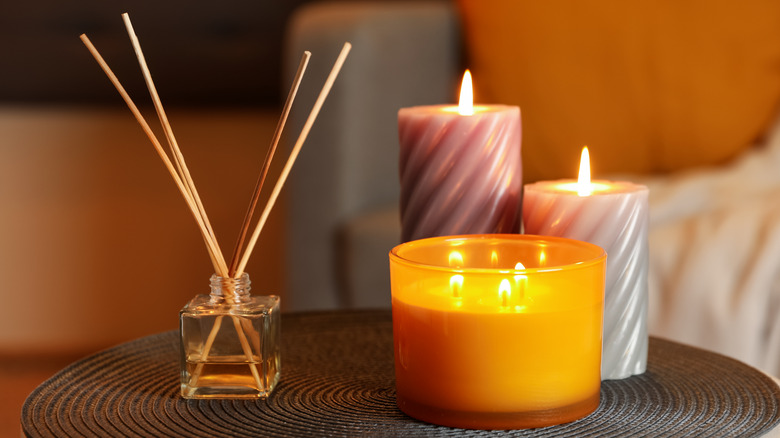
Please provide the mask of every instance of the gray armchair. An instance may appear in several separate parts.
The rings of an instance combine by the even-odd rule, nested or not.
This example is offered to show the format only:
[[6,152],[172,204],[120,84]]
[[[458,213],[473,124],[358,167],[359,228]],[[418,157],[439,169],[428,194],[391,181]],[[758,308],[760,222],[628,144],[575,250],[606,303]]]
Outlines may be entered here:
[[396,125],[397,112],[400,107],[453,102],[459,78],[459,36],[455,8],[448,1],[418,1],[414,2],[336,2],[314,3],[298,10],[289,24],[285,49],[287,72],[284,77],[292,77],[304,50],[310,50],[313,55],[291,116],[288,132],[298,134],[343,42],[351,41],[353,49],[321,112],[291,173],[287,189],[288,222],[286,239],[288,296],[285,309],[300,310],[345,307],[389,307],[390,297],[387,253],[400,240],[400,225],[397,207],[400,188],[397,175],[398,143]]

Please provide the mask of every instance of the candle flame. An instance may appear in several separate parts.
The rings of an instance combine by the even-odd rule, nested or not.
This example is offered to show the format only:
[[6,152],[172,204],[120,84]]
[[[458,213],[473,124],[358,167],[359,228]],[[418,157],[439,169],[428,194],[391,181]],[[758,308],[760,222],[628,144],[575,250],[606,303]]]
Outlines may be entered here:
[[451,251],[449,255],[449,266],[455,268],[461,268],[463,265],[463,259],[462,254],[458,251]]
[[459,297],[462,289],[464,278],[461,274],[457,274],[450,277],[450,286],[452,293],[453,297]]
[[591,182],[589,153],[586,145],[582,151],[580,164],[577,190],[579,196],[588,196],[592,194],[593,190]]
[[[519,274],[514,276],[515,282],[517,285],[518,293],[519,293],[518,297],[521,301],[524,297],[524,294],[528,279],[526,275]],[[522,270],[526,269],[524,265],[519,261],[515,266],[515,270]]]
[[503,279],[499,286],[499,297],[501,301],[503,307],[507,307],[509,303],[508,302],[511,295],[511,287],[509,282],[507,279]]
[[[457,274],[450,277],[450,286],[453,297],[460,297],[461,292],[464,279],[462,275]],[[461,252],[454,250],[449,253],[448,259],[450,267],[458,269],[463,267],[463,258]]]
[[474,115],[473,104],[473,90],[472,79],[470,71],[466,70],[463,77],[459,100],[459,115]]

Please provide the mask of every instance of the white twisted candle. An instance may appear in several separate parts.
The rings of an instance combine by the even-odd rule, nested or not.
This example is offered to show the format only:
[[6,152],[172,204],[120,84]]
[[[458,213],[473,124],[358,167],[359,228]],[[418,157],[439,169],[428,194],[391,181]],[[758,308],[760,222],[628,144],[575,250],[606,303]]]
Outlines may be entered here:
[[520,231],[521,215],[522,171],[520,109],[512,106],[493,105],[474,107],[474,115],[460,115],[453,106],[421,106],[400,109],[398,116],[400,151],[400,163],[402,241],[445,235],[488,233],[516,233]]
[[648,191],[646,187],[626,182],[595,181],[593,194],[585,196],[578,195],[573,181],[548,181],[526,185],[523,204],[524,233],[566,237],[589,242],[603,247],[608,254],[605,288],[605,305],[602,362],[602,380],[619,379],[642,373],[646,370],[648,336],[646,323],[647,315],[648,241],[647,237],[648,217]]

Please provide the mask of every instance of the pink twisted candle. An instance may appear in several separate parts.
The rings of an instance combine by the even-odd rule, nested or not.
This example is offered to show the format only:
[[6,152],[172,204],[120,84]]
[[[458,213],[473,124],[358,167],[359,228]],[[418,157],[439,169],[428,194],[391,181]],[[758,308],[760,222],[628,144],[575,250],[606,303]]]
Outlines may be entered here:
[[398,114],[400,149],[400,164],[402,241],[445,235],[489,233],[516,233],[520,232],[521,216],[522,173],[520,109],[514,106],[493,105],[474,107],[473,115],[460,115],[455,106],[421,106],[401,109]]
[[568,180],[542,182],[526,185],[523,203],[524,233],[565,237],[589,242],[602,247],[607,253],[607,260],[602,361],[602,379],[620,379],[643,373],[646,369],[648,338],[646,323],[648,294],[648,242],[647,238],[648,216],[648,189],[644,186],[623,182],[593,181],[591,194],[578,195],[576,182]]

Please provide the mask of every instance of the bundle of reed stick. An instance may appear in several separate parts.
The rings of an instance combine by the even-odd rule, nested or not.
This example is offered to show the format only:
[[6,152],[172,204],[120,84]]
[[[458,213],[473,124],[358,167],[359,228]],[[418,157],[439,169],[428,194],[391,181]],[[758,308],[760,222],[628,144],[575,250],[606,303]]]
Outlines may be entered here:
[[166,152],[139,110],[101,55],[85,34],[79,36],[115,87],[152,143],[185,200],[199,227],[216,274],[226,278],[237,278],[242,275],[262,230],[312,126],[351,48],[350,42],[345,43],[311,110],[261,214],[248,241],[247,237],[266,177],[294,99],[311,55],[308,51],[304,53],[285,103],[244,219],[229,266],[220,247],[185,161],[172,130],[153,81],[139,42],[128,14],[124,12],[122,16],[169,147],[170,152]]

